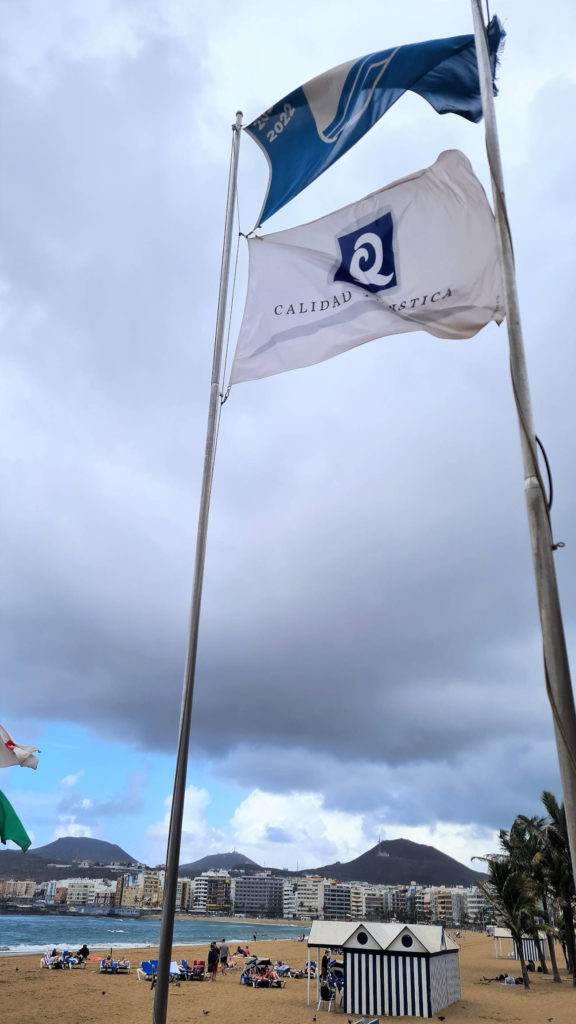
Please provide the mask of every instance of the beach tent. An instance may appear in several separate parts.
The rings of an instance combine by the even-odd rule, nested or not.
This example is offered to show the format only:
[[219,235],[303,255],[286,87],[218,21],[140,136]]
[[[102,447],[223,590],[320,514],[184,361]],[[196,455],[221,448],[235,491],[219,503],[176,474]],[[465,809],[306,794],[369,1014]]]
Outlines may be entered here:
[[[496,927],[493,931],[495,947],[495,954],[496,958],[502,958],[519,960],[519,956],[510,931],[506,928]],[[538,963],[540,959],[536,942],[532,936],[522,935],[522,941],[523,953],[526,961],[531,960]],[[548,950],[545,932],[539,932],[539,936],[544,957],[546,956]]]
[[378,1016],[411,1016],[429,1018],[460,999],[459,947],[440,926],[422,925],[409,925],[401,923],[329,922],[313,922],[308,940],[308,947],[341,949],[344,963],[344,984],[343,1009],[348,1014]]

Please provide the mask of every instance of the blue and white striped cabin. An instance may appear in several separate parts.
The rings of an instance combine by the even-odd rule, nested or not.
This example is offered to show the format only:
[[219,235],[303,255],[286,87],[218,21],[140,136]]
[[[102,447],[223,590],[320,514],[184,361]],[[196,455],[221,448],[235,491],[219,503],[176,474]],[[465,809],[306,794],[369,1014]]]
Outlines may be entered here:
[[346,1013],[370,1016],[411,1016],[429,1018],[461,998],[458,945],[438,926],[370,923],[313,922],[307,945],[342,948],[344,967],[343,1009]]
[[[494,929],[495,951],[496,957],[510,959],[519,960],[518,952],[510,931],[507,929],[499,927]],[[537,964],[540,959],[536,942],[532,936],[522,935],[522,942],[523,954],[526,961],[532,960]],[[539,932],[539,936],[543,955],[546,960],[548,951],[546,936],[545,932]]]

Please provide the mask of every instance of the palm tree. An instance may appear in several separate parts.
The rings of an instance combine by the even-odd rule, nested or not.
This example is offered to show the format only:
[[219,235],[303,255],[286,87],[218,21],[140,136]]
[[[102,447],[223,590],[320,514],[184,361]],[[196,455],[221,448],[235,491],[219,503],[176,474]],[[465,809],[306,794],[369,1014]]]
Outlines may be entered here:
[[550,899],[554,891],[552,880],[556,874],[555,856],[547,841],[546,828],[547,823],[545,818],[536,816],[528,817],[521,815],[516,819],[520,826],[524,826],[526,830],[526,835],[531,837],[531,841],[526,842],[526,853],[531,859],[528,869],[536,887],[537,892],[542,904],[542,911],[545,922],[548,947],[553,974],[553,982],[561,983],[557,963],[554,936],[554,922],[550,904]]
[[[509,833],[500,832],[500,841],[503,848],[518,864],[531,879],[542,908],[542,917],[545,923],[549,955],[552,967],[554,982],[561,983],[561,979],[558,971],[549,905],[550,884],[547,867],[547,847],[545,833],[546,821],[543,817],[518,815]],[[549,973],[540,937],[541,925],[535,923],[533,936],[538,952],[542,973]]]
[[[521,816],[517,816],[509,832],[500,829],[499,838],[501,847],[517,866],[532,882],[536,893],[540,898],[541,892],[540,879],[537,867],[537,858],[540,848],[538,837]],[[542,948],[538,924],[535,919],[533,928],[530,932],[534,940],[543,973],[548,973],[545,957]]]
[[531,931],[534,924],[534,919],[539,910],[534,888],[532,883],[511,857],[502,855],[492,855],[476,859],[484,860],[488,866],[488,877],[486,881],[478,883],[480,888],[494,906],[496,913],[510,931],[519,958],[523,980],[526,990],[531,986],[525,960],[522,938],[526,931]]
[[576,987],[576,945],[574,927],[574,908],[576,900],[576,892],[573,875],[564,805],[559,803],[551,792],[544,791],[541,798],[548,814],[548,821],[545,826],[545,856],[550,887],[561,912],[564,924],[568,964],[568,969],[572,974],[572,982]]

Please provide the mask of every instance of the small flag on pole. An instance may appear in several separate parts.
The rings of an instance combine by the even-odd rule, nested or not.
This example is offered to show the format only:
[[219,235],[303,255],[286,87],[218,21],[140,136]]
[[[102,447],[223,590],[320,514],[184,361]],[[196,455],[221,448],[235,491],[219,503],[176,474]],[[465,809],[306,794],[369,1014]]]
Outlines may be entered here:
[[[386,49],[343,64],[311,80],[282,99],[248,125],[245,129],[263,149],[270,166],[270,177],[267,194],[258,224],[262,223],[311,183],[355,144],[407,90],[415,92],[428,101],[438,113],[455,113],[474,122],[481,120],[482,108],[474,35],[463,35]],[[493,17],[487,29],[493,82],[498,56],[505,34],[498,17]]]
[[31,841],[15,811],[5,795],[0,790],[0,840],[5,846],[7,841],[11,841],[18,845],[24,853],[31,845]]
[[503,292],[494,218],[485,194],[467,158],[458,151],[446,151],[432,165],[326,217],[289,230],[249,239],[249,277],[246,303],[230,379],[231,385],[318,363],[382,336],[423,330],[439,338],[469,338],[493,319],[499,324],[504,317]]
[[7,731],[0,724],[0,767],[7,767],[19,765],[36,769],[38,765],[38,758],[34,755],[41,752],[38,747],[28,746],[23,746],[15,742]]

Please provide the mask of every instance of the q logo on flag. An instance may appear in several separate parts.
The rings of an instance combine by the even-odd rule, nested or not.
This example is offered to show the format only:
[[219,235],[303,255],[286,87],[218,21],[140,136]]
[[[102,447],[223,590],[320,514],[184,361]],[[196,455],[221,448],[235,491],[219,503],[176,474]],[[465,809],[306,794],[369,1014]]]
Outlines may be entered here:
[[397,283],[393,246],[393,227],[392,214],[388,212],[372,222],[337,239],[340,248],[341,262],[334,276],[334,280],[360,285],[373,293],[394,287]]

